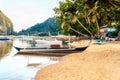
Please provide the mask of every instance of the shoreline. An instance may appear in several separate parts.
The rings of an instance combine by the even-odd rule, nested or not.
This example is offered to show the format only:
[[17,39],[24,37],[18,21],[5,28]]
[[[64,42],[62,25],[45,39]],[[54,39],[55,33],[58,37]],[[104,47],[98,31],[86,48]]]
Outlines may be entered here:
[[100,45],[94,44],[93,44],[87,49],[81,53],[74,53],[64,56],[63,57],[61,61],[55,64],[50,65],[40,70],[36,73],[35,80],[120,80],[119,73],[120,75],[120,67],[119,69],[120,63],[120,44],[119,44],[120,42],[112,41],[113,42],[108,42]]

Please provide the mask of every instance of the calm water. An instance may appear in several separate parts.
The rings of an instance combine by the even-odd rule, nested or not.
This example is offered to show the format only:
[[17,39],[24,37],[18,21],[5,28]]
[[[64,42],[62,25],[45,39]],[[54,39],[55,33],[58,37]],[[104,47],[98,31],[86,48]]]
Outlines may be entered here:
[[51,64],[55,63],[59,61],[61,57],[48,56],[32,55],[26,55],[24,54],[25,55],[22,54],[18,55],[17,52],[18,51],[14,49],[13,45],[21,46],[19,45],[25,46],[29,46],[30,44],[28,43],[30,42],[22,39],[13,39],[15,40],[4,41],[0,41],[0,80],[34,80],[35,75],[38,70],[50,64]]

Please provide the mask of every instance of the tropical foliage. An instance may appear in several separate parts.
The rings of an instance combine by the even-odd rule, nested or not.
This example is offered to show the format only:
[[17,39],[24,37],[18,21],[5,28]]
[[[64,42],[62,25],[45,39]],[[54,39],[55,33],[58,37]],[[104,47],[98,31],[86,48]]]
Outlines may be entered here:
[[81,35],[88,37],[92,37],[96,34],[99,34],[99,29],[104,25],[109,25],[107,26],[112,27],[112,23],[114,22],[116,24],[120,22],[120,1],[118,0],[63,0],[65,1],[60,1],[59,6],[59,7],[54,8],[55,13],[58,18],[61,22],[61,26],[65,32],[71,33],[72,30],[72,34],[74,32],[76,32]]
[[13,24],[11,20],[5,15],[1,12],[3,11],[0,11],[0,34],[3,33],[11,34],[9,33],[13,32]]
[[116,30],[112,32],[111,33],[112,38],[113,37],[118,37],[116,36],[120,37],[120,35],[117,34],[120,32],[120,23],[116,25],[115,24],[115,28]]

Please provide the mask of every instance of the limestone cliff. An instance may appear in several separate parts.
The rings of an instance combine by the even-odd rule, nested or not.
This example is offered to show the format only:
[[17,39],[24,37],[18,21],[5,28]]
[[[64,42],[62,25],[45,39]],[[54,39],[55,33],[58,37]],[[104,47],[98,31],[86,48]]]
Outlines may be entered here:
[[11,20],[0,10],[0,34],[4,33],[11,34],[9,33],[13,32],[13,24]]

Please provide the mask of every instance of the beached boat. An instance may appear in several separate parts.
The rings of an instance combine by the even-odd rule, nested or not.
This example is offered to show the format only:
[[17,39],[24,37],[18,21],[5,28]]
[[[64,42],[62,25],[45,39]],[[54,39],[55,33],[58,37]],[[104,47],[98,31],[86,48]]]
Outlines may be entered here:
[[0,40],[10,40],[10,39],[6,37],[1,37],[0,35]]
[[56,48],[59,46],[54,46],[53,44],[53,48],[46,48],[32,47],[25,47],[27,48],[22,47],[18,47],[14,46],[14,48],[20,52],[37,52],[35,51],[39,52],[43,52],[54,53],[70,53],[77,52],[84,51],[88,46],[77,48]]
[[91,42],[91,39],[89,43],[87,46],[81,47],[72,47],[70,44],[66,46],[62,46],[61,48],[60,44],[52,44],[48,46],[50,47],[46,46],[44,46],[42,45],[47,45],[45,44],[41,44],[42,46],[38,46],[28,47],[20,47],[14,46],[14,48],[20,52],[24,52],[29,53],[27,52],[34,53],[32,52],[37,52],[41,53],[39,52],[46,53],[68,53],[79,52],[83,51],[88,48]]

